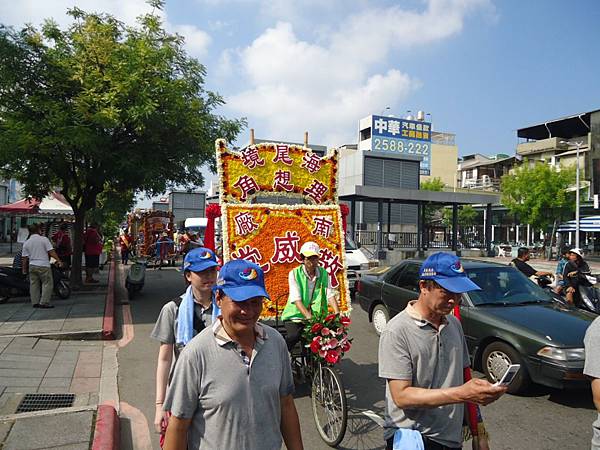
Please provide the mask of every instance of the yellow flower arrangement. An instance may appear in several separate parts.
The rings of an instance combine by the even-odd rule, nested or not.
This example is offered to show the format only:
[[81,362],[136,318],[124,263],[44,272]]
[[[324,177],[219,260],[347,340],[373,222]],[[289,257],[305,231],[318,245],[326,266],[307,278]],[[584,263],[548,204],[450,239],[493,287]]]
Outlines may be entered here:
[[319,157],[310,150],[299,146],[273,143],[263,143],[250,146],[240,152],[235,152],[226,148],[225,141],[219,139],[216,143],[217,164],[220,186],[220,204],[247,202],[258,196],[286,197],[305,198],[315,204],[336,204],[338,197],[337,173],[338,167],[338,150],[333,150],[325,157]]
[[[329,267],[332,284],[338,283],[340,310],[347,313],[350,309],[350,299],[345,269],[345,252],[340,210],[338,205],[317,205],[223,204],[222,211],[224,238],[223,248],[225,261],[240,258],[248,259],[262,266],[265,271],[265,279],[266,287],[271,299],[264,302],[262,317],[275,317],[277,311],[281,313],[287,301],[288,287],[287,279],[289,271],[298,266],[300,262],[292,257],[305,241],[315,241],[322,250],[321,259],[326,271]],[[283,238],[278,245],[277,239]],[[319,227],[319,223],[328,225]]]

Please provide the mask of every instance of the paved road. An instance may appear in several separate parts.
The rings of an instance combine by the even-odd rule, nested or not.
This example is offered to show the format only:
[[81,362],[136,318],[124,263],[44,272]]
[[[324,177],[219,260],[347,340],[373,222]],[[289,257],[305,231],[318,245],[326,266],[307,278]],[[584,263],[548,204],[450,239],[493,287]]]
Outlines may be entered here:
[[[565,392],[537,387],[524,396],[505,396],[497,402],[484,408],[483,413],[492,438],[492,449],[497,450],[541,450],[558,449],[577,450],[589,448],[590,430],[595,414],[589,390]],[[131,305],[135,336],[133,340],[119,351],[119,389],[123,410],[132,418],[123,420],[123,449],[138,448],[158,448],[156,435],[150,432],[154,411],[154,376],[157,345],[148,338],[161,306],[183,289],[182,274],[172,269],[160,271],[149,271],[143,295],[133,301]],[[384,384],[377,376],[377,350],[378,338],[372,330],[365,313],[356,304],[352,315],[354,344],[352,349],[340,366],[347,392],[350,410],[347,434],[339,449],[383,449],[382,431],[376,423],[365,415],[364,411],[372,411],[379,416],[383,415]],[[300,414],[305,449],[327,449],[318,436],[312,420],[310,400],[304,387],[298,387],[296,402]]]

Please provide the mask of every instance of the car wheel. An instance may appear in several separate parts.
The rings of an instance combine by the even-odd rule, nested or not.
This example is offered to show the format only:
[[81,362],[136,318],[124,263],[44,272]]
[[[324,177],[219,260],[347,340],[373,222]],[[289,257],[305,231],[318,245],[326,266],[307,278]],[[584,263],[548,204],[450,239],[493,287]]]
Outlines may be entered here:
[[528,387],[531,381],[526,368],[523,363],[523,359],[519,353],[511,346],[503,342],[494,342],[487,346],[483,354],[482,361],[483,372],[490,383],[496,383],[501,379],[505,372],[511,364],[520,364],[521,367],[518,373],[508,387],[508,393],[515,394],[524,390]]
[[381,335],[386,326],[389,319],[389,313],[385,305],[381,304],[377,304],[374,308],[371,315],[372,319],[372,323],[374,328],[377,335]]

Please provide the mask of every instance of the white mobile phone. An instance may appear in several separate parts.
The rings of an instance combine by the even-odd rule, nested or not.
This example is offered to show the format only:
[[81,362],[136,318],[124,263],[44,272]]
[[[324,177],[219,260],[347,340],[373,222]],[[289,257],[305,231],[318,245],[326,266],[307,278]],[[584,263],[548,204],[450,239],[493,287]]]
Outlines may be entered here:
[[509,367],[502,377],[501,380],[494,384],[496,386],[508,386],[512,381],[520,369],[520,364],[514,364],[509,366]]

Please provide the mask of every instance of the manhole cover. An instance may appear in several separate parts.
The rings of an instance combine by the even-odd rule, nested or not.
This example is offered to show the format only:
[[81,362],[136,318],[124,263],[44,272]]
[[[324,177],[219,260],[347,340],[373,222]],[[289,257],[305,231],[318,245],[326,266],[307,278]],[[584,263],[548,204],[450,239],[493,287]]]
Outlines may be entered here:
[[20,403],[16,411],[18,413],[37,411],[45,410],[68,407],[72,406],[75,398],[75,394],[26,394]]

